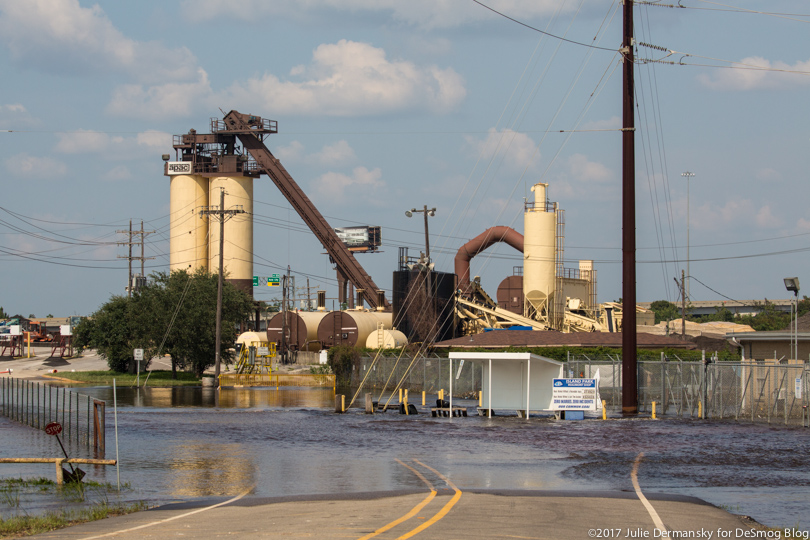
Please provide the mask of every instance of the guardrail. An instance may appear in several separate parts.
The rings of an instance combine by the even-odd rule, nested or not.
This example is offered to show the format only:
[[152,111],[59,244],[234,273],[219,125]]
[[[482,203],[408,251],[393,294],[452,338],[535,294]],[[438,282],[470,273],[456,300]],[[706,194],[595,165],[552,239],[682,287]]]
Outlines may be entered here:
[[55,463],[56,469],[56,483],[60,485],[64,483],[64,475],[62,467],[63,463],[74,464],[109,465],[117,465],[117,460],[78,458],[0,458],[0,463]]
[[291,374],[269,373],[258,373],[256,374],[224,374],[220,375],[220,386],[233,387],[245,386],[292,387],[335,387],[335,374]]

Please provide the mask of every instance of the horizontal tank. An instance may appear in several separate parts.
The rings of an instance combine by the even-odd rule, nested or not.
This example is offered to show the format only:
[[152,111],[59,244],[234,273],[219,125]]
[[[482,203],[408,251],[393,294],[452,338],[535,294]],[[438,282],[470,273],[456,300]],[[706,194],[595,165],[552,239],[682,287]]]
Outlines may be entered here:
[[370,349],[380,349],[378,348],[389,349],[399,348],[409,344],[405,335],[397,329],[385,330],[378,329],[371,333],[367,339],[365,346]]
[[392,312],[339,311],[335,311],[326,315],[318,326],[318,339],[325,349],[336,345],[365,346],[369,335],[378,329],[378,323],[382,323],[384,329],[392,330]]
[[303,351],[317,351],[321,348],[318,339],[318,326],[321,321],[328,313],[324,311],[304,312],[295,312],[289,311],[285,313],[278,313],[268,321],[266,335],[266,339],[271,342],[280,343],[282,338],[286,313],[286,331],[288,347],[292,350]]

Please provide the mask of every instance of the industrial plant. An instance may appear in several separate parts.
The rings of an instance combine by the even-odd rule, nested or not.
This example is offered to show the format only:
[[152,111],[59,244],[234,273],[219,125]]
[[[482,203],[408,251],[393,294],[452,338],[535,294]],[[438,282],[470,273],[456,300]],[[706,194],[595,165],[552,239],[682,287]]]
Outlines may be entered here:
[[[194,130],[173,137],[174,156],[164,153],[164,174],[170,178],[171,237],[170,270],[223,272],[231,283],[253,296],[253,180],[266,174],[321,243],[335,267],[340,304],[349,309],[327,312],[324,291],[319,291],[317,311],[282,311],[267,322],[267,340],[283,351],[316,351],[340,344],[373,348],[399,347],[409,342],[427,344],[496,329],[571,332],[622,332],[622,307],[615,303],[597,303],[597,279],[592,260],[580,260],[577,268],[564,267],[564,211],[548,199],[548,183],[537,183],[531,188],[535,199],[524,203],[524,235],[506,226],[491,227],[458,248],[452,273],[436,270],[424,253],[419,259],[408,256],[407,248],[400,248],[399,265],[393,272],[390,301],[355,257],[355,253],[376,250],[381,240],[380,227],[333,228],[265,144],[264,137],[279,132],[275,121],[230,110],[223,119],[211,118],[210,133],[201,134]],[[471,259],[499,241],[522,253],[523,265],[501,281],[494,299],[481,285],[480,277],[471,275]],[[653,314],[639,307],[636,311],[637,325],[653,324]]]

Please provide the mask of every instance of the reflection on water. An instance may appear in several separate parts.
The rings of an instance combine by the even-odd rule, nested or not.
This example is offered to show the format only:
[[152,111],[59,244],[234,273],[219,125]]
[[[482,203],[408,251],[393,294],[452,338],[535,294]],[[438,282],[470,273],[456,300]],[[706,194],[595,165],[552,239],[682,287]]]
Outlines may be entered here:
[[[254,485],[252,495],[267,496],[423,489],[422,481],[394,460],[418,459],[447,475],[461,489],[521,489],[632,490],[630,471],[638,452],[646,452],[638,474],[644,492],[678,493],[700,497],[773,526],[789,526],[806,521],[803,514],[810,504],[810,452],[806,429],[744,424],[682,420],[630,420],[567,422],[509,417],[432,418],[429,413],[406,417],[393,412],[368,416],[356,408],[341,416],[333,413],[334,394],[331,389],[228,388],[219,391],[188,388],[117,389],[121,479],[134,487],[128,500],[145,499],[154,504],[196,497],[235,495]],[[0,417],[0,437],[3,456],[56,457],[60,451],[54,438]],[[107,400],[107,457],[115,457],[114,419],[111,388],[84,388],[83,392]],[[52,477],[53,466],[30,464],[0,469],[2,476]],[[115,467],[88,469],[90,479],[115,483]],[[87,448],[67,447],[71,456],[89,457]]]
[[[284,408],[292,407],[325,408],[334,406],[334,392],[333,388],[289,387],[226,388],[218,390],[213,388],[185,387],[158,388],[154,387],[142,388],[120,387],[116,390],[118,407],[171,408],[185,407],[204,408]],[[113,389],[106,387],[82,388],[82,393],[107,401],[109,408],[113,403]]]

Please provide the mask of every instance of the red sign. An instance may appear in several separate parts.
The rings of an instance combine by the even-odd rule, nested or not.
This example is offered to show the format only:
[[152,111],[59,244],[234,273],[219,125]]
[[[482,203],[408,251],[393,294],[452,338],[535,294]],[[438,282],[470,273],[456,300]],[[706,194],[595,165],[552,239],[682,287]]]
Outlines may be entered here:
[[62,431],[62,427],[60,423],[56,422],[50,422],[44,429],[45,432],[50,435],[59,435]]

